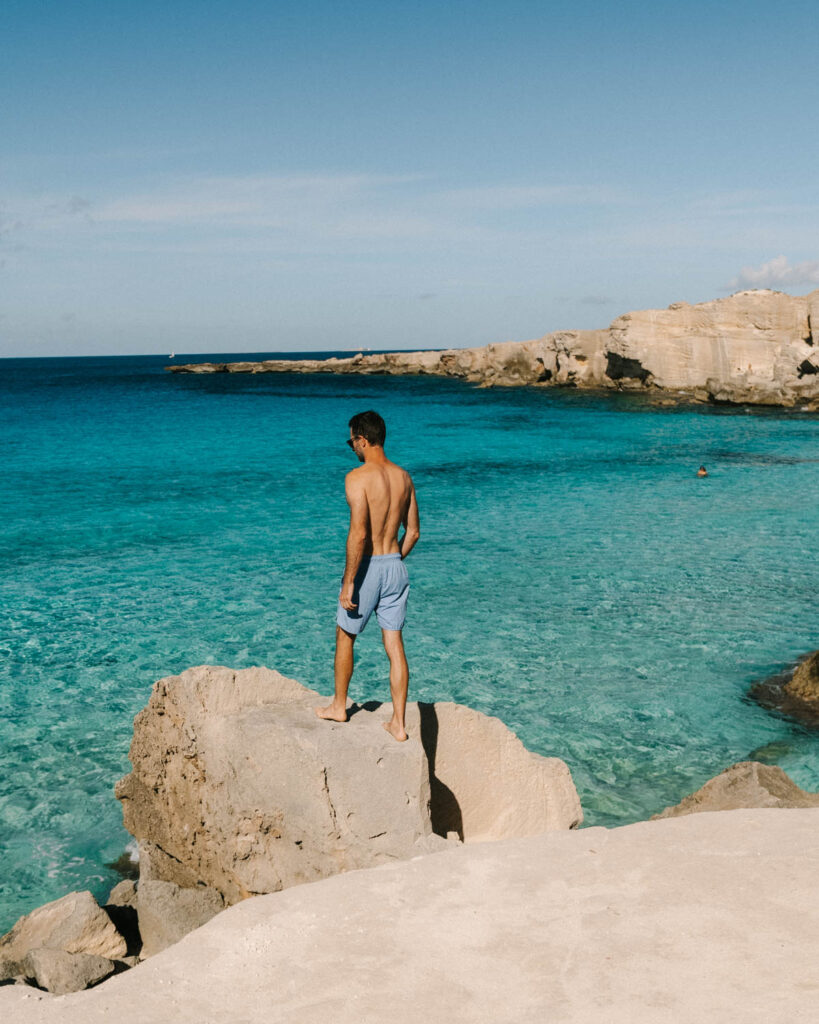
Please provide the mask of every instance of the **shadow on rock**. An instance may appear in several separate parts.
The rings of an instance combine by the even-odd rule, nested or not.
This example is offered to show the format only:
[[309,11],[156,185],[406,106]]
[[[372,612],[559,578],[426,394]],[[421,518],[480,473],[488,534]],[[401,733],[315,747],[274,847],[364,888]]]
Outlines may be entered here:
[[434,704],[418,702],[420,721],[421,742],[426,755],[429,767],[430,799],[430,815],[433,832],[446,838],[450,832],[456,832],[460,841],[464,841],[463,817],[456,795],[437,776],[435,771],[439,729],[438,715]]

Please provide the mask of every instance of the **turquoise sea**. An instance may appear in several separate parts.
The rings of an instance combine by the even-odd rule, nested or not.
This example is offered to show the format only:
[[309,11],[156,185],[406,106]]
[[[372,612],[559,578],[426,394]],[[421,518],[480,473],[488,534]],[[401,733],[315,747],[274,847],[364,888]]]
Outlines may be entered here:
[[[278,375],[181,376],[164,373],[167,357],[17,359],[0,362],[0,522],[0,934],[22,913],[74,889],[89,888],[101,899],[120,876],[110,867],[129,843],[112,786],[126,771],[133,716],[145,705],[154,680],[197,664],[268,665],[329,694],[336,599],[347,522],[342,477],[356,463],[345,442],[350,414],[375,407],[388,422],[387,449],[416,479],[423,536],[408,562],[413,587],[405,636],[411,667],[411,698],[461,701],[501,718],[534,750],[567,760],[590,824],[616,825],[641,819],[678,800],[733,762],[751,757],[779,764],[802,786],[819,789],[819,737],[748,702],[747,687],[818,645],[819,416],[807,414],[691,407],[655,408],[635,397],[551,390],[481,389],[441,379]],[[386,668],[376,628],[361,639],[351,697],[388,699]],[[710,469],[707,480],[694,475],[700,462]],[[242,356],[178,356],[181,361]]]

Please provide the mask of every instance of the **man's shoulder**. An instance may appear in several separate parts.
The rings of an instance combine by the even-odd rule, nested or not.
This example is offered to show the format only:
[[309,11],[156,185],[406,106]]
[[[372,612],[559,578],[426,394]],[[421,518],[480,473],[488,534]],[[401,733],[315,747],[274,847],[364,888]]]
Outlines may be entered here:
[[403,467],[396,463],[391,461],[389,464],[393,472],[396,472],[401,475],[408,480],[412,480],[411,479],[409,472]]

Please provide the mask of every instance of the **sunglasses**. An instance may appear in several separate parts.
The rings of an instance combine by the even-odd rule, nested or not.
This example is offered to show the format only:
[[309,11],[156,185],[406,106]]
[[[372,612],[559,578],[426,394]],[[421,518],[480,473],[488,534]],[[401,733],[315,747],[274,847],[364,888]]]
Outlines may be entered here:
[[346,440],[346,444],[352,449],[354,448],[354,441],[360,438],[360,435],[354,435],[354,437]]

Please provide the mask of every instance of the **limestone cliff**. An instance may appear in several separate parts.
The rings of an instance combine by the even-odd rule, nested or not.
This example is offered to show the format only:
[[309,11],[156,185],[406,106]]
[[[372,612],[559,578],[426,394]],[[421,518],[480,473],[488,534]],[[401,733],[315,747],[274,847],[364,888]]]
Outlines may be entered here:
[[429,374],[453,377],[484,385],[516,385],[561,386],[663,392],[688,400],[791,406],[819,409],[819,289],[802,298],[771,290],[752,290],[694,305],[678,301],[666,309],[631,312],[617,318],[608,329],[585,331],[559,331],[531,341],[492,344],[484,347],[438,351],[361,354],[341,359],[188,364],[168,367],[173,373],[270,372],[389,374]]

